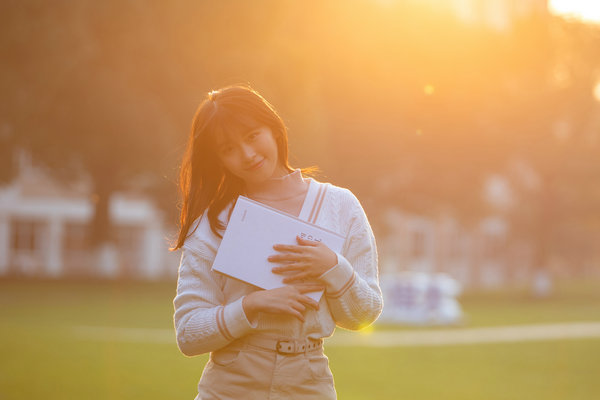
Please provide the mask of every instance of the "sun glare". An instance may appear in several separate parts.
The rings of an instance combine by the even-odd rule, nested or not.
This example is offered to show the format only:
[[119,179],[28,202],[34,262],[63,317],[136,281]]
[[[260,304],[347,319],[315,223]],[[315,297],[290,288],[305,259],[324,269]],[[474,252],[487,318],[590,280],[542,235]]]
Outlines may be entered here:
[[594,88],[593,95],[594,93],[594,97],[599,103],[600,101],[600,80],[599,80]]
[[556,14],[565,16],[578,18],[587,22],[600,23],[600,1],[590,0],[549,0],[549,7],[550,11]]

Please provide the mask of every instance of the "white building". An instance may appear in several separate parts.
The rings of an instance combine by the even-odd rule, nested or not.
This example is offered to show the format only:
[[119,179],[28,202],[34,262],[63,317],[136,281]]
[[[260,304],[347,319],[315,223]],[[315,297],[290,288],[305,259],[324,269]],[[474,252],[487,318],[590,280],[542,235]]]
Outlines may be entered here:
[[56,183],[40,168],[33,167],[26,154],[19,156],[19,173],[15,180],[8,185],[0,187],[0,276],[15,275],[58,277],[65,276],[88,276],[129,277],[153,279],[177,276],[178,255],[168,251],[167,236],[160,211],[146,198],[118,192],[112,196],[109,203],[109,213],[114,228],[115,243],[112,259],[115,265],[110,269],[97,270],[98,257],[90,252],[86,245],[86,233],[93,215],[93,205],[88,183],[80,182],[68,187]]
[[385,215],[388,235],[378,241],[380,253],[381,269],[382,274],[396,274],[407,272],[431,274],[444,273],[455,279],[464,287],[478,287],[491,288],[515,282],[526,282],[532,272],[531,263],[532,259],[531,248],[524,243],[515,243],[509,240],[509,226],[503,218],[496,216],[491,216],[483,219],[470,229],[464,228],[455,218],[447,217],[434,218],[406,213],[396,209],[388,209]]

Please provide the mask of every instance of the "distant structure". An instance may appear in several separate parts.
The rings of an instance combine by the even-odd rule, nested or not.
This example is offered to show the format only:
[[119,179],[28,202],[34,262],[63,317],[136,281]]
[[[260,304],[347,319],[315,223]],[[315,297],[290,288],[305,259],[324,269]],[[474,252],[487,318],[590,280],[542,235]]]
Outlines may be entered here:
[[[34,166],[26,153],[19,156],[19,171],[15,180],[8,185],[0,187],[0,276],[22,276],[59,278],[76,276],[143,279],[176,279],[180,254],[169,252],[167,238],[174,235],[173,227],[166,224],[160,211],[146,197],[125,193],[115,193],[110,200],[110,214],[114,231],[115,244],[100,256],[91,252],[86,243],[87,232],[94,212],[91,187],[87,182],[76,182],[69,186],[60,185],[48,177],[44,170]],[[517,281],[524,282],[531,277],[531,249],[525,244],[508,242],[509,226],[502,217],[492,215],[480,221],[475,228],[467,229],[451,216],[437,218],[412,214],[399,209],[388,209],[384,217],[387,235],[377,238],[380,257],[381,278],[408,273],[432,275],[445,274],[456,280],[461,287],[476,287],[491,288]],[[497,178],[492,177],[488,189],[498,208],[510,203],[510,196],[501,184],[493,184]]]
[[[509,223],[500,215],[491,214],[481,220],[473,227],[467,228],[451,215],[434,217],[411,214],[395,208],[390,208],[384,214],[387,236],[377,239],[380,252],[380,268],[382,275],[393,275],[407,272],[425,274],[446,274],[457,281],[463,287],[492,288],[514,283],[526,283],[531,279],[533,272],[533,249],[528,243],[509,240],[510,230]],[[499,190],[493,184],[491,190]]]
[[178,256],[167,251],[166,232],[161,212],[146,198],[125,193],[117,193],[110,198],[109,213],[114,229],[115,242],[110,258],[114,264],[110,269],[98,270],[96,255],[91,253],[86,245],[87,232],[93,215],[93,207],[90,185],[85,182],[77,182],[67,187],[60,185],[48,177],[44,170],[34,166],[26,153],[21,153],[18,158],[18,174],[15,180],[8,185],[0,187],[0,276],[12,275],[53,277],[78,276],[129,277],[147,279],[158,279],[177,276]]
[[457,281],[446,274],[436,274],[403,272],[398,274],[387,274],[381,276],[381,287],[385,306],[378,322],[387,324],[426,325],[446,325],[463,323],[463,313],[457,299],[461,289]]

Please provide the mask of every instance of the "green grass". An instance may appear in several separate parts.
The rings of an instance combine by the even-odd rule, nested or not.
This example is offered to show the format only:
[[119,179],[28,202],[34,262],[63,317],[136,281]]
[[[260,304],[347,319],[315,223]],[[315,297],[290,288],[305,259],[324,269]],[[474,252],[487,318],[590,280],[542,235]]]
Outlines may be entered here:
[[342,348],[333,348],[328,351],[340,399],[458,399],[462,400],[523,399],[591,399],[600,397],[599,374],[600,340],[569,341],[441,347],[380,349],[354,348],[350,351]]
[[[68,282],[0,280],[0,400],[40,398],[49,399],[193,399],[206,356],[187,358],[180,354],[175,344],[134,343],[106,340],[89,340],[74,336],[72,326],[97,326],[172,329],[172,301],[175,291],[175,283],[152,283]],[[588,339],[476,345],[376,349],[356,347],[327,347],[340,399],[585,399],[600,398],[600,339]],[[465,293],[460,300],[468,319],[468,326],[484,326],[581,321],[600,321],[600,284],[592,282],[572,282],[558,285],[555,293],[547,299],[533,299],[523,290],[514,289],[489,293]],[[388,326],[376,326],[375,329],[393,329]]]

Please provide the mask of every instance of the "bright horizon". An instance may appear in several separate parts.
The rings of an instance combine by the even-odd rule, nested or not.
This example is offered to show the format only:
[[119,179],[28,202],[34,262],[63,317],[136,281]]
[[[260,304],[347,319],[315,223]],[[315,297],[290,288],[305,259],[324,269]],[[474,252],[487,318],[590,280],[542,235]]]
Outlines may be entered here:
[[574,17],[587,22],[591,22],[600,24],[600,2],[587,0],[549,0],[548,4],[550,12],[568,17]]

